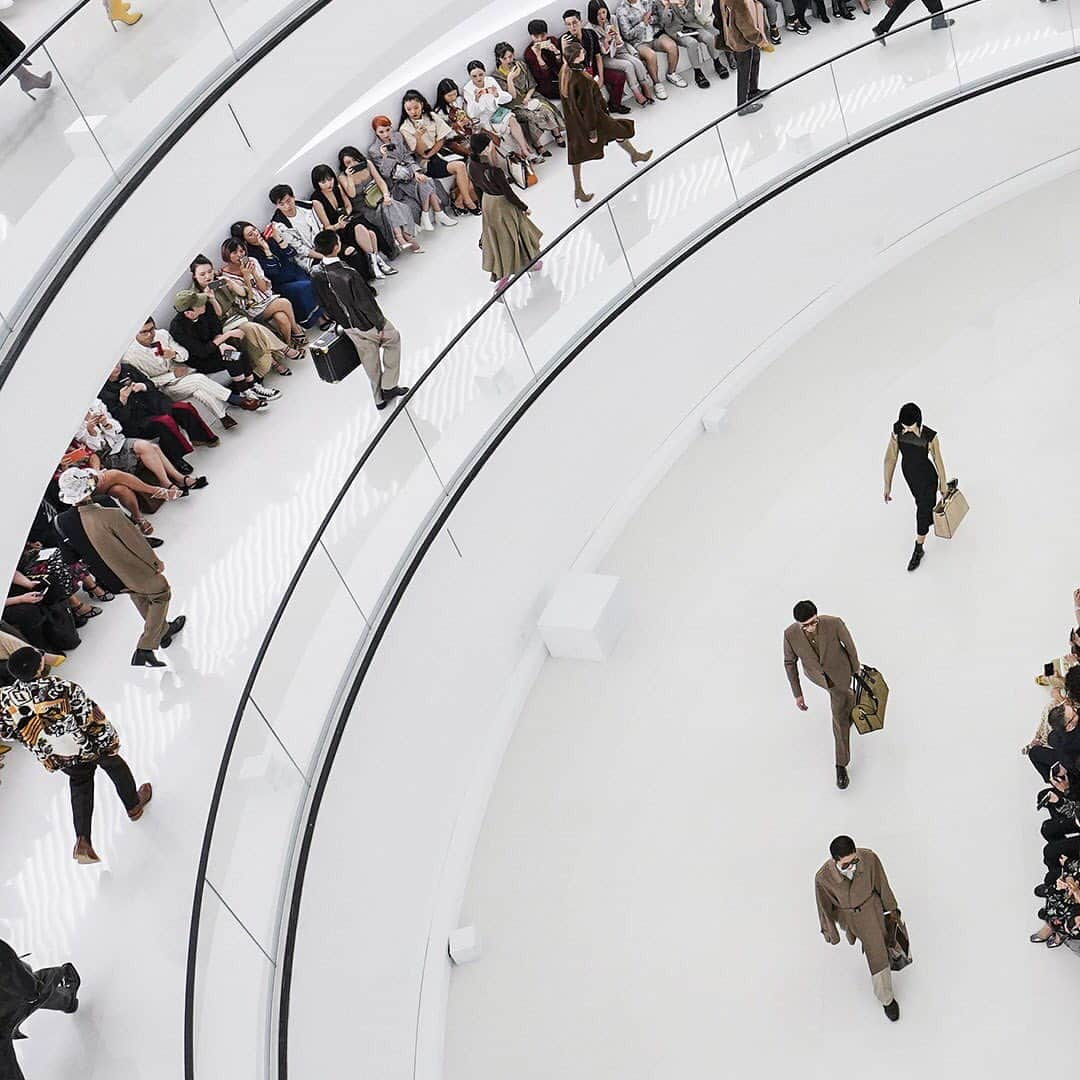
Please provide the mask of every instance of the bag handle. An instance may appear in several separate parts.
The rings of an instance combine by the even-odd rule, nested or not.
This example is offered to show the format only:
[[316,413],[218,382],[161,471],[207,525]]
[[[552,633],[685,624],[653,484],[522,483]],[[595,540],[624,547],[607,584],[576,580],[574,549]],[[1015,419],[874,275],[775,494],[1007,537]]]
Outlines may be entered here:
[[876,710],[879,705],[878,697],[873,691],[870,685],[863,676],[860,668],[860,672],[853,672],[852,677],[853,683],[865,690],[872,701]]

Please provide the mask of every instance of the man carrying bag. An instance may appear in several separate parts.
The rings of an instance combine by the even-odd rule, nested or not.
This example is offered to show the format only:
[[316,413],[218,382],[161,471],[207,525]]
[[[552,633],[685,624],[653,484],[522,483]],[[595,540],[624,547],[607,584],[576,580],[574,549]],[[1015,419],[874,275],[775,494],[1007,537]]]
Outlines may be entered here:
[[325,230],[314,237],[314,247],[324,258],[312,269],[312,279],[320,304],[329,317],[334,320],[352,343],[371,383],[377,409],[382,410],[396,397],[408,393],[408,387],[398,386],[401,346],[400,334],[376,303],[374,293],[358,272],[340,261],[341,243],[337,233]]

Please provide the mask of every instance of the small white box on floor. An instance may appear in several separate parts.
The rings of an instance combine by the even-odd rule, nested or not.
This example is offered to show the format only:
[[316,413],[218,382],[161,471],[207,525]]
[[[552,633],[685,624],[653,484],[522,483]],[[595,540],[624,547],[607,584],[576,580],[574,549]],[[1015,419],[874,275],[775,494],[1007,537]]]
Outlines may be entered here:
[[448,952],[453,962],[458,965],[476,961],[481,955],[482,948],[478,930],[473,925],[454,930],[450,935],[448,945]]
[[602,661],[610,654],[629,617],[629,605],[625,589],[619,577],[608,575],[572,573],[562,579],[540,617],[538,624],[541,636],[552,657]]
[[713,406],[703,413],[701,419],[702,425],[706,433],[715,433],[725,427],[727,410],[724,406]]

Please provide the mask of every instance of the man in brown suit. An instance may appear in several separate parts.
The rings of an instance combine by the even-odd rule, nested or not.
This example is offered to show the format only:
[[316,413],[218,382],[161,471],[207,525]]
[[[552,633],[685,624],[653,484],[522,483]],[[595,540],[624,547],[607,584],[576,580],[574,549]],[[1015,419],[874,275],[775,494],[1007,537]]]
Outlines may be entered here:
[[900,914],[897,903],[880,860],[871,849],[857,849],[851,837],[837,836],[830,845],[830,857],[817,872],[815,878],[815,895],[821,931],[826,940],[833,945],[840,943],[838,927],[845,931],[849,944],[860,942],[870,970],[874,992],[890,1021],[899,1020],[899,1005],[893,993],[888,945],[890,920],[899,921]]
[[856,699],[851,687],[853,674],[861,669],[855,644],[844,622],[835,616],[819,615],[815,605],[806,599],[796,604],[793,612],[795,620],[784,632],[784,665],[796,705],[802,712],[807,710],[799,677],[798,662],[802,660],[803,670],[809,680],[829,692],[832,711],[837,786],[844,790],[849,784],[847,769],[850,760],[850,743],[851,713]]
[[186,616],[180,616],[170,622],[167,616],[172,591],[163,573],[164,567],[139,529],[120,508],[102,506],[92,501],[97,478],[93,469],[68,469],[59,477],[60,499],[76,509],[60,515],[58,522],[62,532],[81,557],[87,560],[95,575],[103,569],[107,572],[98,579],[112,592],[127,592],[144,621],[144,627],[131,662],[133,666],[161,667],[166,665],[154,654],[159,645],[167,648],[186,623]]

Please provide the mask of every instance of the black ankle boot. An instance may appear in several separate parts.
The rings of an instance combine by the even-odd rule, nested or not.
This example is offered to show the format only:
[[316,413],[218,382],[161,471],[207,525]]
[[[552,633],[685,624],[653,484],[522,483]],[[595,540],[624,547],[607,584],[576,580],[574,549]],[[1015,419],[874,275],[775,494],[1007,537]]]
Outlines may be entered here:
[[836,766],[836,779],[837,787],[842,790],[847,788],[849,785],[849,779],[846,767],[842,766]]
[[156,655],[152,650],[136,649],[131,661],[131,666],[160,667],[167,666],[164,662],[158,659]]
[[889,1020],[893,1022],[898,1021],[900,1014],[898,1001],[895,999],[887,1005],[883,1006],[884,1013]]
[[918,568],[924,556],[924,545],[916,543],[907,567],[907,571],[913,571]]

